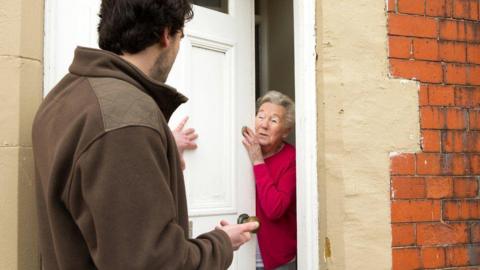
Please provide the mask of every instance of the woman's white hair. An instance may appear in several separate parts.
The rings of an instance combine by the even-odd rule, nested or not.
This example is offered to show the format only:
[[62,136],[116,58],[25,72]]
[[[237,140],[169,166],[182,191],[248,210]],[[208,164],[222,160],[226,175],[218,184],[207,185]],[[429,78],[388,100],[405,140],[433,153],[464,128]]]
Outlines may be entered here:
[[266,103],[270,103],[278,105],[284,107],[286,110],[285,120],[286,122],[286,127],[289,129],[293,129],[295,122],[295,104],[291,98],[284,94],[274,90],[271,90],[261,97],[257,99],[257,106],[256,110],[258,111],[262,104]]

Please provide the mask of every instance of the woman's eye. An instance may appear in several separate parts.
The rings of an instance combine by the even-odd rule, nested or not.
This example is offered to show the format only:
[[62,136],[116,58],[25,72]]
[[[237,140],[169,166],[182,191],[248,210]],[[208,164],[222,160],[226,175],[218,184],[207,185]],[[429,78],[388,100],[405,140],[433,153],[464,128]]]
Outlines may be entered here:
[[273,119],[271,120],[273,124],[274,122],[276,125],[279,121],[277,119]]

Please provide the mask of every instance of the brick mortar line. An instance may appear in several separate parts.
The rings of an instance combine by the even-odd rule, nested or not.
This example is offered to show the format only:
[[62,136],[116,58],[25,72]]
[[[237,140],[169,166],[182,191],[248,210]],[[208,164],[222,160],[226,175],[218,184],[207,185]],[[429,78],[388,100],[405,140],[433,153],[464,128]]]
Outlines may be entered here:
[[392,249],[403,249],[422,248],[443,248],[456,247],[475,246],[480,246],[480,242],[469,242],[467,243],[463,243],[443,244],[431,244],[421,245],[417,244],[413,245],[395,246],[391,246]]
[[419,61],[432,63],[449,64],[459,64],[472,66],[476,66],[480,67],[480,63],[461,62],[452,62],[440,60],[430,60],[411,58],[403,58],[393,57],[389,56],[388,59],[402,60],[409,61]]
[[[449,223],[454,223],[451,221],[442,222],[438,221],[432,222],[431,221],[427,222],[419,221],[414,221],[410,222],[397,222],[389,224],[391,225],[397,225],[414,224],[415,226],[415,237],[416,235],[417,229],[416,225],[418,224],[422,225],[428,223],[442,224]],[[468,220],[464,220],[456,221],[454,222],[461,223],[480,223],[479,220],[475,219],[470,219]],[[466,243],[461,243],[459,244],[476,245],[480,245],[480,242],[470,242]],[[410,247],[408,246],[391,246],[394,247]],[[456,245],[454,244],[438,244],[441,245]],[[423,245],[426,246],[432,245],[430,244],[428,245]]]
[[420,249],[423,247],[428,247],[426,248],[435,247],[441,247],[445,248],[452,247],[456,247],[475,246],[480,246],[480,243],[476,243],[466,243],[448,244],[430,245],[426,245],[408,246],[396,246],[391,248],[394,249],[411,249],[413,248],[418,249],[416,248]]
[[471,244],[477,244],[477,242],[473,242],[472,240],[473,240],[472,228],[474,224],[474,222],[468,222],[467,225],[467,229],[466,233],[468,238],[467,238]]
[[474,41],[463,39],[441,39],[439,36],[435,37],[423,37],[415,36],[401,35],[397,34],[387,33],[387,36],[390,37],[400,37],[416,39],[422,39],[435,40],[438,42],[449,42],[464,43],[467,45],[471,44],[472,45],[480,45],[480,41]]
[[[391,223],[391,225],[401,225],[410,224],[414,225],[419,224],[444,224],[448,226],[450,224],[465,224],[463,223],[469,224],[476,223],[480,225],[480,223],[475,221],[473,222],[470,220],[455,220],[453,221],[443,221],[445,222],[437,221],[421,221],[403,222],[399,222]],[[472,244],[480,244],[480,240],[479,242],[475,242]]]
[[[417,202],[434,201],[440,201],[443,205],[443,202],[448,201],[479,201],[480,199],[480,198],[476,197],[463,197],[465,198],[457,197],[446,197],[442,198],[399,198],[391,199],[391,202],[402,201],[402,202],[409,201]],[[436,222],[434,221],[421,221],[424,222]],[[474,181],[476,180],[472,180],[470,181]],[[448,221],[450,220],[445,220]]]
[[[471,131],[470,124],[470,112],[468,109],[463,113],[465,113],[464,115],[465,127],[467,131]],[[463,141],[467,143],[468,143],[468,138],[464,137],[466,138],[462,138],[462,142]],[[470,151],[463,151],[467,153],[472,152]],[[455,96],[454,94],[454,98],[455,100]],[[475,151],[473,152],[477,152],[479,151]],[[463,135],[466,136],[466,135],[467,134]],[[465,145],[462,146],[465,147]],[[475,148],[477,147],[475,146],[474,146]]]
[[424,14],[419,14],[403,13],[396,11],[395,12],[391,11],[387,11],[387,13],[388,15],[393,14],[397,15],[410,16],[426,18],[429,18],[443,20],[449,20],[458,21],[469,22],[480,23],[480,19],[474,20],[476,19],[457,18],[453,17],[439,16],[435,16]]
[[[457,105],[458,104],[452,105],[433,105],[427,104],[425,105],[419,105],[420,108],[425,107],[435,107],[453,109],[462,109],[469,110],[467,109],[472,109],[475,111],[480,109],[476,107],[478,106],[469,106],[469,107]],[[464,130],[468,128],[464,128],[462,129],[446,129],[449,130]],[[436,130],[444,130],[443,128],[439,128]],[[480,129],[467,129],[470,130],[480,130]],[[426,128],[429,129],[433,129],[431,128]]]
[[[391,175],[391,178],[395,177],[398,178],[427,178],[432,176],[418,176],[400,175]],[[475,176],[462,175],[458,176],[433,176],[436,177],[444,177],[461,178],[479,178],[475,180],[480,180],[480,176]],[[474,181],[473,179],[472,181]],[[394,200],[393,198],[392,200]]]
[[442,152],[428,151],[425,152],[424,150],[424,153],[431,154],[438,154],[436,153],[442,154],[440,153],[448,154],[453,153],[451,154],[462,153],[472,153],[476,154],[480,153],[480,151],[473,152],[471,151],[450,152],[449,151],[445,152],[447,151]]
[[[480,177],[480,174],[462,174],[460,175],[391,175],[394,177]],[[429,198],[427,199],[434,200],[440,200],[444,198]],[[432,153],[430,152],[426,154],[435,154],[437,153]],[[403,199],[394,199],[397,200],[405,200]],[[411,200],[409,199],[404,199],[407,200]]]
[[[454,45],[461,43],[460,45],[465,45],[465,49],[467,53],[469,45],[473,45],[476,46],[480,45],[480,41],[472,41],[453,39],[441,39],[437,37],[431,38],[433,37],[425,37],[409,36],[392,34],[388,34],[388,37],[394,37],[398,38],[413,39],[409,41],[413,42],[415,38],[416,39],[434,41],[438,43],[439,47],[445,44],[440,44],[443,43],[449,43],[447,42],[454,43],[458,43]],[[465,54],[466,57],[469,54]],[[403,59],[405,58],[401,58],[399,59]],[[412,48],[410,49],[413,49],[413,45]]]
[[473,243],[464,243],[446,244],[442,244],[434,245],[430,244],[426,245],[415,245],[397,246],[393,246],[390,248],[399,250],[404,249],[413,249],[432,248],[443,248],[445,249],[450,248],[470,246],[480,246],[480,242],[477,242]]
[[411,36],[394,34],[388,33],[388,36],[396,37],[400,37],[416,39],[430,40],[434,40],[438,42],[450,42],[463,43],[467,45],[469,44],[476,45],[480,45],[480,41],[475,41],[459,40],[441,39],[438,37],[425,37]]
[[434,270],[477,270],[478,268],[473,269],[472,267],[476,267],[480,266],[480,265],[467,265],[465,266],[452,267],[440,268],[429,268],[427,269]]
[[414,237],[415,245],[418,245],[418,230],[417,230],[418,228],[417,223],[414,223]]
[[[480,84],[446,84],[442,82],[437,82],[439,83],[433,82],[429,82],[421,81],[415,78],[416,79],[411,78],[407,78],[399,76],[395,76],[390,73],[388,75],[389,80],[390,79],[397,79],[406,80],[423,84],[428,84],[446,86],[454,86],[471,87],[480,87]],[[423,106],[422,104],[421,106]]]

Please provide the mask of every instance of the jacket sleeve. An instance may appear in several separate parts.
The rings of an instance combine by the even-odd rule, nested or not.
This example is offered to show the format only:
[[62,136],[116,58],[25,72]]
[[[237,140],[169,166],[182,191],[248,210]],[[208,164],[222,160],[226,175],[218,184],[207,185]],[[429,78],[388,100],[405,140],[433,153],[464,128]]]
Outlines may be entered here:
[[230,240],[224,231],[215,230],[200,236],[196,239],[186,239],[184,230],[177,223],[176,201],[170,189],[178,183],[170,183],[171,175],[165,144],[156,130],[146,127],[126,127],[108,132],[94,142],[80,157],[75,168],[75,174],[69,188],[67,205],[85,240],[95,265],[99,269],[180,269],[184,270],[195,269],[226,269],[231,264],[233,253]]
[[258,199],[260,203],[260,206],[268,218],[272,220],[282,217],[291,204],[295,200],[296,194],[296,168],[295,161],[294,159],[289,163],[287,168],[275,168],[284,171],[278,175],[278,179],[274,179],[270,171],[271,169],[265,163],[256,165],[254,167],[254,172]]

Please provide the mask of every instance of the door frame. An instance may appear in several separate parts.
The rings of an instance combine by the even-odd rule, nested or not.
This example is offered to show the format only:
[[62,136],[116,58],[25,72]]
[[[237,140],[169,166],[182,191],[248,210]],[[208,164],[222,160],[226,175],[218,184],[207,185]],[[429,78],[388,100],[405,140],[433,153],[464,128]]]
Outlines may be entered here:
[[[295,93],[296,105],[296,138],[297,160],[297,224],[301,224],[297,229],[298,269],[319,269],[319,260],[320,256],[319,247],[319,214],[317,156],[318,151],[317,138],[317,109],[316,76],[316,43],[315,16],[316,0],[293,0],[294,16]],[[46,61],[44,65],[44,86],[49,86],[53,78],[52,61],[55,33],[52,29],[55,20],[51,15],[55,7],[50,0],[45,0],[45,23],[44,56]]]
[[296,113],[296,136],[297,202],[297,245],[298,269],[320,269],[319,260],[320,256],[319,247],[319,215],[317,153],[318,153],[317,136],[317,104],[316,71],[316,41],[315,16],[316,0],[294,0],[294,44],[295,66],[295,91]]

